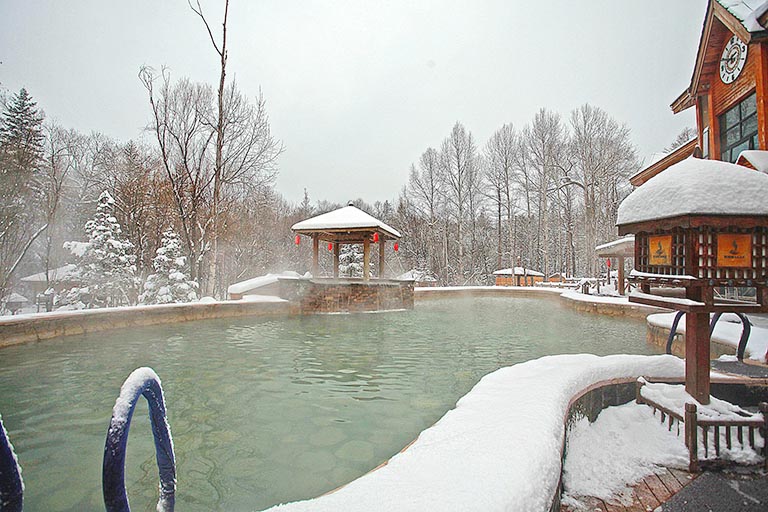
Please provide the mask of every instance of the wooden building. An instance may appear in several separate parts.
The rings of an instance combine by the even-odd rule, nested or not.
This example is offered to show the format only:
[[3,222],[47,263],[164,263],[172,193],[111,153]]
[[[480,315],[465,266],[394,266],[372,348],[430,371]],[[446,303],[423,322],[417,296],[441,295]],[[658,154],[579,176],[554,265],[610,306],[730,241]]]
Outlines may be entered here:
[[[671,105],[673,112],[678,113],[691,108],[695,109],[697,124],[697,137],[658,161],[652,163],[629,180],[638,187],[652,177],[693,154],[704,158],[736,163],[743,151],[768,151],[768,4],[762,0],[709,0],[690,84]],[[767,159],[753,155],[748,161],[766,162]],[[750,166],[768,173],[751,162]]]
[[498,270],[493,273],[495,277],[495,286],[520,286],[524,287],[529,286],[534,286],[535,284],[544,282],[544,274],[539,272],[521,267],[515,267]]

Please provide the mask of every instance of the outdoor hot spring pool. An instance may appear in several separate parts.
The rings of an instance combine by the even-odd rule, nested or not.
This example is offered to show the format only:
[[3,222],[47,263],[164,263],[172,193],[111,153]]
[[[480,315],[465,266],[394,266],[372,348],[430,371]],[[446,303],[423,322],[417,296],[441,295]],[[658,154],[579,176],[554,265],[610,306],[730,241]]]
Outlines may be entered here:
[[[137,366],[152,366],[163,380],[177,459],[177,509],[185,511],[253,511],[279,503],[314,497],[360,476],[395,454],[449,410],[484,375],[496,369],[544,355],[566,353],[651,353],[645,342],[645,322],[575,312],[555,300],[515,298],[464,298],[419,302],[413,311],[372,314],[310,316],[273,319],[229,319],[184,323],[63,338],[0,349],[0,411],[23,468],[25,510],[102,510],[101,469],[105,436],[113,405],[123,381]],[[145,399],[139,400],[128,444],[126,482],[133,511],[155,510],[158,477]]]

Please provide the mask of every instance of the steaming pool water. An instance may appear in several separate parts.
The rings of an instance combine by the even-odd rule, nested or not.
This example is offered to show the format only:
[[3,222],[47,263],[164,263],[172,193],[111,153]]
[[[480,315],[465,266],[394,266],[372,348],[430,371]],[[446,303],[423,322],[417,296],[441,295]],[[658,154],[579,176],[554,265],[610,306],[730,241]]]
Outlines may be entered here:
[[[274,319],[221,319],[68,337],[0,349],[0,412],[23,469],[25,510],[102,510],[101,468],[106,430],[122,381],[138,366],[152,366],[163,381],[177,458],[177,509],[185,511],[253,511],[279,503],[314,497],[361,476],[395,454],[448,411],[484,375],[499,368],[541,356],[564,353],[652,353],[645,341],[645,324],[641,321],[577,313],[554,300],[498,297],[420,301],[413,311],[371,314],[294,317]],[[145,399],[136,408],[128,445],[126,480],[132,511],[154,511],[158,479]]]

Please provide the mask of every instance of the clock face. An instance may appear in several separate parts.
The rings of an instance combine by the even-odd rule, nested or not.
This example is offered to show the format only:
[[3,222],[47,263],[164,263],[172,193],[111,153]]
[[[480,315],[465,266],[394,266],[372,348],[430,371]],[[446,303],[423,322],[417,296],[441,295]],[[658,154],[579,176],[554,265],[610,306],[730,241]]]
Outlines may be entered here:
[[734,35],[725,46],[720,61],[719,71],[722,82],[726,84],[730,84],[738,78],[743,68],[747,58],[747,45]]

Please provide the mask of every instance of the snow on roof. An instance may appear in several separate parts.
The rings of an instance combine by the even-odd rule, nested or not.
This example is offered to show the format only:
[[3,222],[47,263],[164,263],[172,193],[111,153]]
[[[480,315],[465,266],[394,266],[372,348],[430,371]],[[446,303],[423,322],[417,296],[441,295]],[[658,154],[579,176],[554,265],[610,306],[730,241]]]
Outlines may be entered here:
[[526,275],[529,276],[537,276],[544,277],[543,273],[521,267],[515,267],[511,268],[501,269],[494,272],[493,271],[493,275],[516,275],[522,276]]
[[473,512],[530,511],[549,510],[561,476],[562,449],[565,433],[563,422],[572,398],[595,383],[612,379],[635,378],[639,376],[681,378],[684,374],[684,362],[677,357],[666,355],[655,356],[615,355],[604,357],[585,354],[550,356],[503,368],[485,376],[434,425],[421,433],[409,448],[391,458],[388,463],[335,491],[311,500],[279,505],[269,509],[276,512],[377,511],[419,511],[428,510]]
[[19,294],[14,292],[5,298],[6,303],[7,302],[23,302],[21,303],[29,302],[27,298]]
[[433,282],[437,280],[426,271],[416,270],[418,269],[413,269],[395,278],[398,280],[411,280],[425,282]]
[[49,270],[48,273],[48,279],[46,279],[46,273],[44,272],[34,274],[21,278],[20,281],[29,283],[34,282],[45,282],[50,281],[57,282],[72,280],[78,277],[76,272],[77,266],[73,264],[69,264],[58,268]]
[[719,161],[693,158],[688,159],[669,167],[666,171],[655,176],[631,193],[619,206],[617,220],[618,226],[645,221],[661,219],[693,214],[702,215],[768,215],[768,175],[733,164]]
[[635,235],[628,235],[618,239],[595,247],[595,250],[599,255],[600,253],[632,251],[634,250]]
[[354,206],[350,205],[324,214],[322,214],[294,224],[291,229],[295,231],[340,230],[351,228],[355,229],[360,228],[377,228],[396,238],[401,238],[401,234],[398,231]]
[[759,171],[764,173],[768,173],[768,151],[762,150],[745,150],[740,153],[739,158],[740,160],[742,158],[746,160]]
[[768,0],[716,0],[719,4],[740,21],[749,32],[757,32],[767,29],[759,23],[758,19],[768,11]]
[[301,276],[297,272],[291,271],[286,271],[279,274],[268,274],[230,285],[227,290],[228,294],[239,294],[241,295],[265,286],[276,283],[280,277],[287,278],[298,278]]

